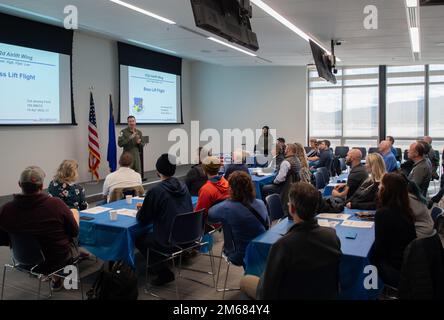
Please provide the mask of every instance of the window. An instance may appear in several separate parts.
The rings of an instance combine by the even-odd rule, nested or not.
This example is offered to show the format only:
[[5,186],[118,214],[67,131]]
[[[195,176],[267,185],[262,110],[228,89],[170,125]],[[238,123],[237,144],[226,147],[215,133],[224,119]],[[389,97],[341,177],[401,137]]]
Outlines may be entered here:
[[430,81],[429,88],[429,135],[435,138],[444,138],[444,65],[431,65],[429,68]]
[[343,67],[338,70],[338,83],[333,85],[319,78],[316,71],[310,70],[309,75],[309,137],[322,137],[338,143],[335,145],[346,145],[352,147],[377,147],[379,131],[385,131],[386,135],[394,136],[396,141],[395,145],[403,150],[407,149],[414,140],[419,139],[426,135],[430,135],[434,140],[433,145],[436,150],[443,151],[444,143],[444,64],[431,65],[387,66],[387,85],[385,89],[386,98],[385,115],[385,124],[379,124],[380,101],[379,92],[379,67]]
[[309,70],[309,137],[322,137],[340,142],[336,145],[343,145],[347,138],[347,142],[356,138],[358,142],[364,140],[376,141],[378,134],[378,124],[379,118],[378,113],[379,95],[378,97],[379,73],[379,67],[346,67],[338,69],[337,79],[338,83],[334,85],[327,82],[319,78],[317,72],[313,70]]
[[425,123],[424,119],[425,115],[425,66],[421,65],[405,66],[387,67],[387,94],[386,117],[386,133],[397,138],[408,138],[415,139],[424,135],[425,132],[424,127]]

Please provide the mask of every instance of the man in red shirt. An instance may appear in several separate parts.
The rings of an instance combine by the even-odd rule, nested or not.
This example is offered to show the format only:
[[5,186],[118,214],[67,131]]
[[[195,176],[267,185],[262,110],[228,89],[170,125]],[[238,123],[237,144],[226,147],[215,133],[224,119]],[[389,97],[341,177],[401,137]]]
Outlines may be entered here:
[[230,194],[228,181],[221,175],[219,175],[219,171],[221,166],[221,161],[216,157],[212,156],[204,159],[202,165],[204,171],[208,178],[208,180],[202,187],[199,192],[198,202],[194,211],[198,211],[205,208],[205,213],[208,214],[208,209],[213,206],[213,205],[223,201],[228,198]]

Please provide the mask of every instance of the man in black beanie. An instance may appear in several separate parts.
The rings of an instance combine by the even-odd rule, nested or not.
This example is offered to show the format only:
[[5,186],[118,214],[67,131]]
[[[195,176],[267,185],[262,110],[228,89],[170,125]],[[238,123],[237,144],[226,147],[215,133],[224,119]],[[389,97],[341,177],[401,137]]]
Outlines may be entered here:
[[[153,224],[153,232],[139,236],[136,240],[136,246],[143,255],[146,256],[148,247],[164,252],[171,250],[169,240],[169,236],[172,225],[177,214],[185,213],[193,211],[193,207],[191,197],[185,184],[173,177],[176,169],[176,160],[173,155],[164,154],[157,160],[156,167],[157,173],[161,181],[147,193],[142,206],[137,213],[137,219],[139,223],[144,225]],[[157,286],[165,284],[174,280],[174,274],[168,267],[168,263],[162,263],[153,266],[151,272],[157,276],[152,279],[151,284]],[[165,258],[150,250],[149,259],[149,263],[153,264]]]

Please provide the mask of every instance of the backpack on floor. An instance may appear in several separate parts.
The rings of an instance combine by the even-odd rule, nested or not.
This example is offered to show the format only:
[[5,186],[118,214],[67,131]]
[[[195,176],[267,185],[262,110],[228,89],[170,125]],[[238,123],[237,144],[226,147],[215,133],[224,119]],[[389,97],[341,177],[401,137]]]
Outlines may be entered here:
[[129,266],[120,260],[119,262],[114,263],[110,271],[104,269],[99,274],[92,288],[87,293],[88,300],[137,300],[138,294],[137,276],[134,270]]

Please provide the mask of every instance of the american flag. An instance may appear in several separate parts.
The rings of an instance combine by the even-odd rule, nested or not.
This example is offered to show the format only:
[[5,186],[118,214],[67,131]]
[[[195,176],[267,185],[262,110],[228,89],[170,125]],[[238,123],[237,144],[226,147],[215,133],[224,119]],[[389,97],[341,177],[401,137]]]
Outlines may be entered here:
[[98,134],[96,117],[95,110],[95,106],[92,91],[90,94],[90,101],[89,124],[88,128],[89,134],[89,140],[88,144],[89,154],[89,170],[94,177],[99,181],[99,177],[98,168],[99,170],[101,156],[100,155],[99,139]]

